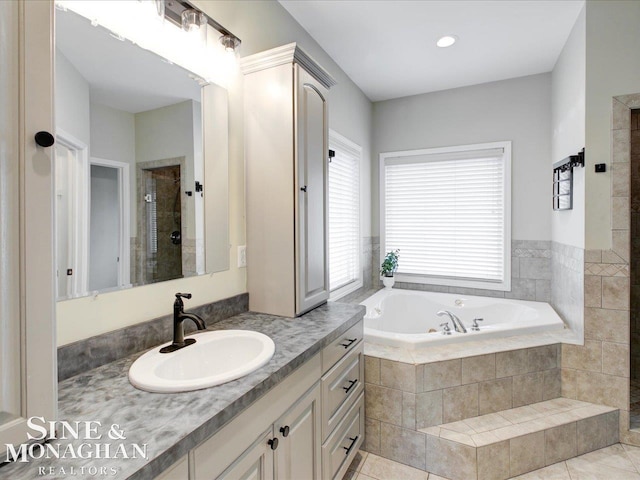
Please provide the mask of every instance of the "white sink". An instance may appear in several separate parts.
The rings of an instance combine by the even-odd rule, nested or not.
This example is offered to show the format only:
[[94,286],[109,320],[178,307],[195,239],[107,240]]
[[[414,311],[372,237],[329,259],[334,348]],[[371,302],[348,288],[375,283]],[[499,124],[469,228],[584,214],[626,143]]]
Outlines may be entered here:
[[137,388],[152,392],[166,393],[191,391],[210,387],[234,380],[253,372],[267,363],[274,354],[275,346],[271,338],[258,332],[239,330],[221,330],[195,334],[189,337],[196,339],[196,343],[170,353],[160,353],[161,345],[144,354],[133,363],[129,371],[129,381]]

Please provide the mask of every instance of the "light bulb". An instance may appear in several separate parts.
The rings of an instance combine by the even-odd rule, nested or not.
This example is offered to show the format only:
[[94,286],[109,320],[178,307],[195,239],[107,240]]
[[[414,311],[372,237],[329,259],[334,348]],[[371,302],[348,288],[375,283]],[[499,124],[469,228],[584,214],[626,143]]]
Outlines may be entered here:
[[442,37],[437,41],[436,45],[439,47],[444,48],[449,47],[456,43],[457,39],[457,37],[453,35],[447,35]]

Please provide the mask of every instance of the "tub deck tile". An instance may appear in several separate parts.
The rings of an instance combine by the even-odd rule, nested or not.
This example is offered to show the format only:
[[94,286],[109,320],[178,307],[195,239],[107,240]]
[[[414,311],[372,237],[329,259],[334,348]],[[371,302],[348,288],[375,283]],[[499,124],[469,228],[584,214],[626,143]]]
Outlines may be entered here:
[[[429,428],[421,431],[427,436],[428,449],[426,470],[456,480],[475,478],[479,480],[494,479],[505,479],[528,472],[559,461],[563,461],[589,451],[618,443],[618,421],[619,411],[615,408],[564,398],[559,398],[516,408]],[[453,451],[462,451],[466,453],[457,457],[456,467],[452,469],[440,460]],[[489,457],[503,460],[492,463]]]

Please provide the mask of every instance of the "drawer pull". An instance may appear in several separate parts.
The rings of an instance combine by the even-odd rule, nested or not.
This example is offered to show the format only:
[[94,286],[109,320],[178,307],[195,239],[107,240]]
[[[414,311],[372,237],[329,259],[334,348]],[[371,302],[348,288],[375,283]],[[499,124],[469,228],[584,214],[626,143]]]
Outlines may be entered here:
[[348,349],[353,343],[357,342],[358,339],[356,338],[352,338],[354,339],[347,339],[347,342],[345,343],[339,344],[342,346],[346,349]]
[[271,449],[272,450],[276,450],[278,447],[279,442],[277,438],[272,438],[274,439],[271,439],[267,442]]
[[279,430],[283,437],[287,437],[289,435],[290,431],[290,427],[288,426],[283,426],[285,427],[281,427]]
[[350,385],[347,387],[341,387],[345,390],[345,394],[348,394],[353,387],[358,383],[358,379],[354,379],[356,380],[350,380],[349,383]]
[[347,455],[348,456],[350,452],[353,448],[357,441],[359,437],[357,434],[354,438],[349,438],[350,441],[351,439],[351,443],[349,447],[344,447],[342,448],[346,450],[345,455]]

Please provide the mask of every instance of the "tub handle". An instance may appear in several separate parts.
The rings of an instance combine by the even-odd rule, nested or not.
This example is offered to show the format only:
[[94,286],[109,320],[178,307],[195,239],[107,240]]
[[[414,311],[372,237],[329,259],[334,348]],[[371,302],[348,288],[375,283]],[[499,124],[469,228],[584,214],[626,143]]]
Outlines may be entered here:
[[357,338],[349,339],[347,337],[347,343],[341,343],[340,345],[347,349],[354,343],[357,342],[358,339]]
[[480,329],[479,325],[476,323],[484,320],[483,318],[475,318],[473,321],[473,323],[471,329],[474,331],[479,331]]
[[447,322],[444,323],[439,325],[444,328],[443,329],[442,334],[445,335],[451,335],[451,330]]

